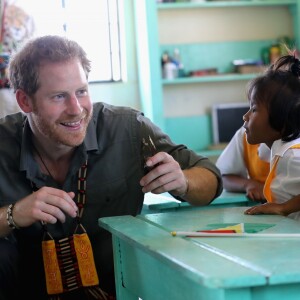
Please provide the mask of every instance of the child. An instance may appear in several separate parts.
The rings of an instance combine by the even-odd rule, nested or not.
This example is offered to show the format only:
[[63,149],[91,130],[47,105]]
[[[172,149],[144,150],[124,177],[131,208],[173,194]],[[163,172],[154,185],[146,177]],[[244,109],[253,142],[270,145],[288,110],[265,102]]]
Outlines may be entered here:
[[222,176],[224,188],[228,191],[233,192],[245,192],[248,198],[254,201],[266,202],[263,193],[263,187],[269,172],[270,166],[269,162],[270,150],[264,143],[252,145],[247,142],[245,130],[242,126],[235,134],[229,143],[219,157],[215,165],[220,169]]
[[262,75],[251,81],[248,88],[248,98],[250,102],[250,110],[243,116],[248,143],[252,144],[265,143],[271,150],[270,171],[264,187],[264,194],[268,202],[262,205],[252,207],[244,212],[247,214],[278,214],[288,216],[300,220],[300,78],[300,62],[294,53],[280,57],[263,75]]

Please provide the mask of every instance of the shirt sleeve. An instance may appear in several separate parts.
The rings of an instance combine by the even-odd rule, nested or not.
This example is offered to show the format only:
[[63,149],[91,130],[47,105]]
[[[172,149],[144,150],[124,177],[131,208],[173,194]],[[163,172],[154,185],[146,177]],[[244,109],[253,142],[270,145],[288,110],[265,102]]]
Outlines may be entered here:
[[247,179],[248,174],[244,159],[244,154],[243,137],[245,130],[242,126],[235,134],[229,143],[223,151],[217,160],[216,165],[220,170],[222,175],[237,175]]
[[299,174],[300,166],[300,149],[288,149],[285,153],[279,160],[276,170],[276,175],[274,179],[271,184],[272,193],[273,193],[276,200],[278,203],[284,202],[299,194],[300,194],[300,184],[299,186],[300,178],[300,172]]

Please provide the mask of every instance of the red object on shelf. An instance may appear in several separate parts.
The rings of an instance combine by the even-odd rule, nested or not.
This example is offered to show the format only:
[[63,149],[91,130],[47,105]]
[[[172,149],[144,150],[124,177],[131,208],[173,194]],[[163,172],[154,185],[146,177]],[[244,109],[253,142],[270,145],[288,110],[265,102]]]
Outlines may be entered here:
[[194,77],[207,76],[212,75],[216,75],[218,74],[217,69],[213,68],[209,69],[207,69],[191,71],[189,74],[189,76]]

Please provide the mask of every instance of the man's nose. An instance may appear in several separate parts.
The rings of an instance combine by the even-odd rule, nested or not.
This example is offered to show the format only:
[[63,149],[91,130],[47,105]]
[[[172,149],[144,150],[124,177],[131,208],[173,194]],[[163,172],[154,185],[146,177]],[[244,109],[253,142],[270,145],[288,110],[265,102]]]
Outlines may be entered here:
[[71,95],[68,102],[67,109],[68,113],[76,115],[76,114],[80,114],[82,111],[83,110],[79,100],[78,99],[76,95]]

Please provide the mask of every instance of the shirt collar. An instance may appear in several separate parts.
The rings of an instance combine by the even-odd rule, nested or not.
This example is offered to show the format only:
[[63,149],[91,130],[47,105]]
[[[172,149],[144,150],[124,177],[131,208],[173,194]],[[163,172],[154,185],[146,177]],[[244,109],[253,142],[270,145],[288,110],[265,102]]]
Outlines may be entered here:
[[96,122],[94,118],[92,118],[88,125],[86,135],[84,141],[85,146],[87,151],[98,151],[98,146],[96,134]]
[[[27,177],[31,178],[36,176],[38,170],[37,167],[38,167],[33,157],[32,148],[32,132],[27,118],[26,117],[23,126],[23,130],[21,146],[20,163],[20,171],[27,171]],[[83,147],[78,147],[87,151],[85,152],[92,151],[98,151],[98,147],[96,135],[96,127],[95,120],[92,118],[87,128],[86,135],[83,142]]]
[[31,130],[29,124],[27,117],[24,121],[23,126],[23,130],[21,146],[20,163],[20,170],[22,171],[30,169],[32,169],[31,166],[36,164],[34,164],[30,163],[33,161],[32,149],[31,140]]
[[284,142],[280,139],[275,141],[274,142],[271,148],[271,154],[272,158],[275,156],[280,156],[282,157],[287,150],[292,146],[300,143],[300,138],[298,138],[289,142]]

